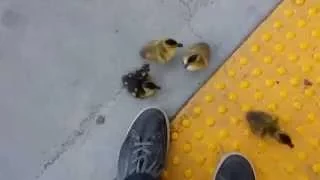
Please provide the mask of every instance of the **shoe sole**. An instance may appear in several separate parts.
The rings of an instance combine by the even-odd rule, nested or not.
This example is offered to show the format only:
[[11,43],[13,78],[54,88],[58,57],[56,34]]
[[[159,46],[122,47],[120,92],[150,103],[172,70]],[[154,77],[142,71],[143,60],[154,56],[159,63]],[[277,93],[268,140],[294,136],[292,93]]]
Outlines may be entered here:
[[150,106],[150,107],[145,108],[141,110],[131,123],[131,125],[129,127],[125,136],[126,138],[128,135],[130,130],[135,122],[141,114],[145,111],[149,109],[156,109],[162,112],[162,113],[165,117],[166,124],[167,128],[167,147],[166,154],[168,154],[170,143],[170,123],[167,115],[163,110],[158,107],[154,106]]
[[223,155],[216,168],[214,176],[213,175],[214,179],[212,180],[215,180],[218,172],[220,168],[225,160],[226,159],[231,156],[234,155],[238,155],[244,157],[249,163],[253,171],[254,177],[256,180],[256,173],[253,165],[249,159],[244,155],[240,153],[236,152],[230,152],[232,153],[228,153],[224,155]]

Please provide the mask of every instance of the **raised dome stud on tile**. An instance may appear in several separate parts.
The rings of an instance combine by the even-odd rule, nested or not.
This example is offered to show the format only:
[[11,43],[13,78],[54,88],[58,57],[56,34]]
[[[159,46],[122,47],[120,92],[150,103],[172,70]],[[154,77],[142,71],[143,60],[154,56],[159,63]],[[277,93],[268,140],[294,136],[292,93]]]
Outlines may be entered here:
[[308,42],[302,42],[299,44],[299,48],[303,50],[305,50],[309,49],[310,46]]
[[198,115],[201,114],[202,110],[202,108],[198,106],[197,106],[193,108],[193,112]]
[[215,83],[215,86],[214,87],[219,90],[224,90],[226,87],[225,83],[219,82],[221,83]]
[[212,117],[208,117],[206,120],[206,122],[207,126],[211,127],[215,125],[215,119]]
[[319,29],[315,29],[311,31],[312,38],[313,37],[318,38],[320,37],[320,30]]
[[279,52],[283,52],[285,48],[285,46],[283,44],[279,43],[277,43],[274,47],[275,51]]
[[317,61],[318,62],[320,62],[320,52],[317,52],[312,55],[313,59]]
[[300,79],[296,77],[294,77],[290,79],[290,84],[293,86],[298,86],[300,82]]
[[284,75],[287,71],[286,68],[281,66],[282,67],[278,67],[277,69],[277,73],[280,75]]
[[312,169],[314,173],[319,174],[320,174],[320,163],[316,163],[312,165]]
[[291,116],[289,115],[282,115],[284,116],[280,119],[283,123],[288,124],[291,120]]
[[288,96],[288,92],[285,90],[281,90],[280,93],[280,97],[285,98]]
[[242,57],[239,59],[240,65],[247,65],[248,63],[248,59],[244,57]]
[[291,40],[295,38],[296,36],[297,35],[293,32],[287,32],[286,35],[286,39]]
[[263,59],[263,60],[266,64],[270,64],[274,61],[273,60],[271,56],[265,56]]
[[260,151],[264,151],[266,147],[266,145],[264,141],[260,140],[259,141],[257,145],[260,150]]
[[315,114],[311,112],[312,113],[308,113],[307,118],[309,123],[314,123],[316,119],[316,118]]
[[271,155],[272,161],[273,161],[278,163],[279,161],[279,156],[277,154],[273,154]]
[[286,164],[284,167],[285,172],[289,174],[292,174],[295,170],[296,169],[294,165],[290,164]]
[[315,7],[312,7],[308,9],[308,15],[310,16],[314,16],[318,14],[319,12],[319,8]]
[[207,95],[205,96],[205,100],[208,104],[209,103],[213,102],[214,98],[212,95]]
[[279,29],[283,27],[283,24],[279,21],[275,21],[273,24],[273,26],[275,29]]
[[312,70],[313,69],[311,65],[304,65],[301,67],[302,71],[302,72],[306,73],[310,73]]
[[179,135],[177,132],[172,132],[171,135],[171,139],[172,141],[176,141],[178,139]]
[[259,68],[255,68],[255,70],[254,68],[251,74],[254,76],[258,77],[258,76],[262,75],[263,71]]
[[269,33],[264,33],[262,36],[262,40],[266,42],[270,41],[272,37],[273,36]]
[[300,102],[295,101],[294,103],[293,101],[293,107],[297,110],[301,110],[303,106]]
[[241,81],[240,84],[240,88],[241,88],[245,89],[250,87],[250,82],[245,80],[243,81]]
[[194,133],[194,135],[197,140],[202,140],[204,136],[204,132],[202,131],[198,131]]
[[305,175],[300,175],[298,178],[298,180],[309,180],[309,178]]
[[303,134],[304,128],[301,126],[296,127],[295,129],[299,134]]
[[179,165],[180,163],[180,158],[178,156],[174,156],[172,159],[172,164],[175,165]]
[[252,108],[252,106],[247,104],[243,104],[241,105],[241,109],[243,112],[247,112],[251,110]]
[[263,92],[259,91],[258,91],[254,93],[254,96],[255,100],[260,101],[258,100],[262,100],[264,96]]
[[289,60],[294,63],[295,62],[297,62],[299,58],[299,56],[295,54],[289,54],[288,57]]
[[210,143],[210,145],[209,143],[207,147],[210,152],[217,152],[218,148],[219,147],[215,144]]
[[294,11],[290,9],[285,9],[283,12],[286,17],[292,17],[294,15]]
[[182,122],[182,126],[185,128],[190,128],[191,126],[191,121],[187,119],[183,119]]
[[273,87],[274,86],[276,82],[274,80],[268,79],[266,80],[265,81],[265,85],[268,87]]
[[320,76],[316,78],[316,84],[320,85]]
[[251,51],[254,52],[259,52],[260,50],[260,46],[257,44],[255,44],[251,46]]
[[299,19],[297,22],[297,26],[300,28],[302,28],[306,27],[307,23],[304,19]]
[[228,94],[228,99],[232,101],[238,100],[237,99],[238,97],[235,93],[231,92]]
[[169,177],[168,172],[167,170],[163,170],[163,172],[161,174],[161,178],[164,179],[168,179],[168,175]]
[[192,170],[188,168],[188,170],[187,168],[184,172],[184,177],[187,179],[191,179],[193,175]]
[[203,166],[205,163],[207,158],[201,155],[199,155],[196,157],[196,161],[199,166]]
[[240,143],[238,141],[234,141],[232,144],[232,146],[233,150],[238,151],[240,150]]
[[307,96],[311,97],[315,95],[315,90],[312,88],[308,88],[304,90],[304,94]]
[[232,116],[230,118],[230,124],[237,126],[239,125],[240,121],[240,119],[236,117]]
[[250,132],[251,131],[247,128],[246,127],[243,131],[243,133],[245,136],[249,136]]
[[302,161],[306,160],[307,158],[307,154],[304,152],[299,152],[298,155],[298,159]]
[[187,144],[186,142],[183,146],[183,152],[188,153],[190,153],[192,150],[192,145],[191,144],[187,142]]
[[273,111],[271,112],[275,112],[278,108],[278,105],[274,103],[270,103],[272,104],[268,104],[268,107],[267,105],[268,110]]
[[315,137],[309,139],[309,141],[310,145],[311,144],[313,148],[318,149],[320,144],[319,139],[317,138],[313,138]]
[[292,0],[295,4],[300,6],[304,5],[304,4],[306,0]]
[[220,131],[219,129],[219,138],[222,140],[228,137],[229,136],[229,132],[225,129],[221,129]]
[[222,114],[225,114],[228,110],[226,106],[222,105],[221,104],[218,108],[218,112]]
[[235,77],[236,74],[234,70],[228,70],[228,76],[231,77]]

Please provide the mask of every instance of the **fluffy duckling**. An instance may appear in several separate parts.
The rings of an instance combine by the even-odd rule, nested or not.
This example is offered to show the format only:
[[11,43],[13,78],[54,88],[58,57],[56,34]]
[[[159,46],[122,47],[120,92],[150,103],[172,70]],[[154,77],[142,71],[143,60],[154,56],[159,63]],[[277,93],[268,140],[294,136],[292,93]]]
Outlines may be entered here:
[[165,64],[172,60],[176,53],[178,47],[183,47],[183,44],[176,41],[176,40],[169,38],[166,39],[158,40],[153,40],[147,43],[140,51],[140,56],[145,59],[152,61],[159,62],[157,63]]
[[135,97],[140,99],[149,97],[155,95],[156,91],[160,89],[160,87],[151,81],[150,74],[149,76],[150,67],[147,63],[139,69],[135,71],[122,76],[122,81],[123,85],[128,91],[131,95]]
[[207,43],[201,42],[199,43],[193,44],[193,45],[189,47],[187,52],[185,56],[183,58],[183,62],[185,69],[187,69],[189,71],[197,71],[207,67],[208,66],[208,62],[210,58],[210,47]]
[[293,144],[291,139],[290,136],[281,130],[278,124],[278,119],[264,112],[260,111],[248,111],[246,115],[246,119],[248,120],[251,131],[255,134],[261,137],[263,137],[266,135],[268,135],[276,139],[279,143],[287,145],[291,148],[294,148],[294,144]]

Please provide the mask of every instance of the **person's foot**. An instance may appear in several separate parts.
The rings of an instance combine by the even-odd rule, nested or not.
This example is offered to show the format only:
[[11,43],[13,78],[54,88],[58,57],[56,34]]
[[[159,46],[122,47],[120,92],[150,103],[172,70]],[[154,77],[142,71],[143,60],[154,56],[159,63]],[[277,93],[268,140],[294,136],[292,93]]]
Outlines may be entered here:
[[255,175],[253,167],[249,161],[242,155],[237,153],[230,153],[225,156],[220,162],[217,168],[216,173],[214,177],[214,180],[255,180]]
[[154,178],[158,178],[164,167],[165,160],[169,144],[169,121],[166,114],[158,108],[147,108],[140,113],[133,122],[123,143],[119,154],[117,180],[123,180],[132,175],[137,174],[142,174],[151,176]]

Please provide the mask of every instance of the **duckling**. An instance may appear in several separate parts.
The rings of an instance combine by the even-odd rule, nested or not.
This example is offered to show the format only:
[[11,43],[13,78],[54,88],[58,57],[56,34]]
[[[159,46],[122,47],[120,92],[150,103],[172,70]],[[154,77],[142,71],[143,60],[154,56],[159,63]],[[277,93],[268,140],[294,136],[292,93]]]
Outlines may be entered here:
[[276,117],[271,116],[271,115],[261,111],[250,111],[246,113],[246,118],[249,123],[250,128],[253,133],[258,136],[263,137],[266,135],[268,135],[271,137],[276,139],[279,143],[287,145],[291,148],[295,148],[289,135],[281,130],[278,124],[278,118]]
[[157,63],[165,64],[172,60],[176,53],[177,48],[183,47],[183,44],[178,42],[175,40],[170,38],[166,38],[166,39],[157,40],[153,40],[147,43],[140,51],[140,56],[145,59],[152,61],[159,62]]
[[151,78],[149,74],[150,68],[149,64],[145,64],[139,69],[122,76],[122,82],[123,86],[127,89],[130,94],[135,97],[140,99],[148,97],[155,95],[156,91],[160,89],[160,87],[151,81]]
[[210,47],[207,43],[201,42],[199,43],[193,44],[193,45],[189,47],[187,52],[185,56],[183,58],[183,62],[185,69],[189,70],[190,71],[196,71],[204,68],[208,66],[208,62],[210,58]]
[[205,68],[208,66],[208,62],[210,58],[210,47],[207,43],[201,42],[199,43],[193,44],[193,45],[189,47],[187,52],[183,59],[184,68],[188,70],[189,71],[197,71],[201,69]]

